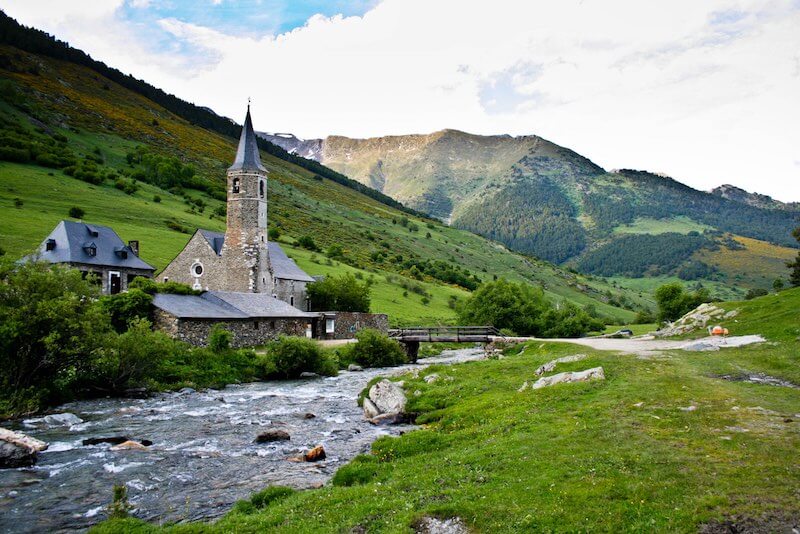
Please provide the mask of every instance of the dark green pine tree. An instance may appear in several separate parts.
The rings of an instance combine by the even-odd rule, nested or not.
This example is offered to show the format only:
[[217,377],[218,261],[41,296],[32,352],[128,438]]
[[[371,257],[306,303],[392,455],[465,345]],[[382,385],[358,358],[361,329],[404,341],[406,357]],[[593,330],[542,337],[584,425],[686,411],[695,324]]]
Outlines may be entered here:
[[[791,271],[789,277],[789,282],[791,286],[796,287],[800,287],[800,251],[797,257],[794,262],[791,262],[787,264]],[[800,227],[798,227],[791,233],[800,243]]]

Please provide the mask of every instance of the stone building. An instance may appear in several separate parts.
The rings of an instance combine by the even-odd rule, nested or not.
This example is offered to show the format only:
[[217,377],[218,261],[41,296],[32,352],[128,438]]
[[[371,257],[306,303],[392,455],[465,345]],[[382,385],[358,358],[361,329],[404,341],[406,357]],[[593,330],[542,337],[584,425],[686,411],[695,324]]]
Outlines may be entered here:
[[267,241],[267,172],[261,162],[249,107],[246,116],[234,162],[227,172],[227,221],[225,234],[199,229],[193,236],[181,252],[159,275],[159,281],[173,281],[187,284],[197,289],[217,291],[257,293],[270,295],[301,310],[308,310],[306,285],[315,280],[298,267],[284,252],[277,243]]
[[126,245],[113,229],[103,226],[65,220],[60,222],[41,244],[36,253],[24,258],[23,261],[42,261],[68,265],[82,271],[84,276],[95,274],[104,294],[114,294],[126,291],[130,282],[137,276],[153,278],[154,268],[139,258],[139,241],[131,241]]
[[177,339],[199,346],[206,346],[210,329],[217,323],[233,334],[232,346],[239,347],[263,345],[281,335],[316,337],[322,320],[321,313],[304,312],[268,294],[239,292],[207,291],[198,296],[190,295],[156,294],[154,298],[154,325]]

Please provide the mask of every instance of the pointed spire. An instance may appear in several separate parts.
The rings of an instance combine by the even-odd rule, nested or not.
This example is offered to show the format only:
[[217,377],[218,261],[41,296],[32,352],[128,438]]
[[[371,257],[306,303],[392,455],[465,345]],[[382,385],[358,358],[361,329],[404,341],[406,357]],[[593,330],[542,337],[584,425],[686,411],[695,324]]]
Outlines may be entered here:
[[247,112],[239,142],[237,153],[233,165],[227,170],[251,170],[266,171],[261,162],[257,144],[257,139],[252,124],[249,102],[248,103]]

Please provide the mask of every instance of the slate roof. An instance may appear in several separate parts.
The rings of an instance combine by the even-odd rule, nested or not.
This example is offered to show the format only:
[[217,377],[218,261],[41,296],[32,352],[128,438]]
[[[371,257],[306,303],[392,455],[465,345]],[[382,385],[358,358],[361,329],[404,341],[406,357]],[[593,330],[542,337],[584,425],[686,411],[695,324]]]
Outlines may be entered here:
[[248,106],[246,117],[243,126],[235,159],[232,166],[227,170],[249,170],[266,171],[261,162],[257,144],[257,138],[253,128],[250,114],[249,105]]
[[159,294],[155,295],[153,303],[156,307],[179,318],[218,319],[249,319],[272,318],[308,318],[319,317],[319,313],[304,312],[270,295],[262,293],[249,293],[209,291],[198,296],[192,295],[181,295]]
[[[25,260],[38,260],[54,263],[76,263],[94,265],[111,268],[116,267],[154,271],[156,269],[140,259],[122,240],[113,229],[109,227],[65,220],[60,222],[41,244],[35,254],[25,257]],[[47,242],[53,239],[56,247],[52,250],[47,250]],[[96,251],[96,255],[90,255],[86,250],[93,247]]]
[[[290,258],[286,254],[278,244],[270,241],[268,244],[268,252],[273,275],[276,278],[287,280],[291,280],[309,282],[313,282],[316,280],[306,273]],[[216,232],[200,229],[199,231],[218,256],[221,252],[225,237],[223,233]]]

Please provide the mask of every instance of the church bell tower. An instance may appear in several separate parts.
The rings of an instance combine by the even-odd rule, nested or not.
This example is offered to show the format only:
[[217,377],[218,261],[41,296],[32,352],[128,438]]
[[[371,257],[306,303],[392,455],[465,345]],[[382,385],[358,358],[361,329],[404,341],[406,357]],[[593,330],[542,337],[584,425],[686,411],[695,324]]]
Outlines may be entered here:
[[267,232],[267,172],[261,162],[248,104],[247,112],[234,161],[227,171],[227,226],[224,243],[221,255],[225,263],[228,290],[260,293],[273,291],[273,283],[269,262]]

